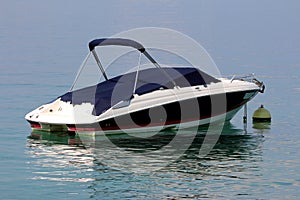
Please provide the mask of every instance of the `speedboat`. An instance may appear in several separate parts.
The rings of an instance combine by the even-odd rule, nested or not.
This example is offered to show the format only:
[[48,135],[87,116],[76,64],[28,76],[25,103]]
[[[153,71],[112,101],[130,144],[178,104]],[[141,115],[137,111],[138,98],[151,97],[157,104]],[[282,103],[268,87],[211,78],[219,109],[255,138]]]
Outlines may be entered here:
[[[33,130],[79,132],[100,131],[114,133],[119,133],[123,131],[129,131],[138,132],[142,130],[151,131],[157,131],[168,128],[186,128],[213,123],[220,121],[230,121],[240,109],[260,92],[263,93],[265,86],[253,76],[225,78],[217,78],[193,66],[163,66],[156,61],[142,44],[131,39],[117,38],[104,38],[92,40],[89,44],[89,54],[96,61],[94,62],[100,70],[103,78],[100,82],[77,90],[72,87],[70,91],[60,96],[52,102],[43,105],[28,113],[25,117]],[[145,56],[153,67],[142,69],[139,65],[135,71],[134,71],[111,77],[108,76],[100,60],[96,48],[100,48],[104,46],[120,46],[130,48],[136,50],[140,55]]]

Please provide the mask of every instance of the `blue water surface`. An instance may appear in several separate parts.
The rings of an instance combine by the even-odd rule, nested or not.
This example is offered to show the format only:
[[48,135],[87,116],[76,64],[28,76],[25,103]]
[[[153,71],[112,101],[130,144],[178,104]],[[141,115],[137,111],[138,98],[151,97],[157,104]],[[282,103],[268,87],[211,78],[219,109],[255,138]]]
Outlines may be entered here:
[[[300,29],[298,25],[300,21],[299,11],[300,5],[299,1],[236,1],[232,0],[222,1],[121,1],[54,1],[45,2],[34,0],[21,1],[11,0],[1,2],[0,13],[0,111],[0,149],[0,199],[165,199],[198,199],[202,198],[225,199],[298,199],[300,182],[300,127],[299,122],[300,114]],[[76,143],[76,138],[64,134],[52,135],[40,133],[32,137],[30,128],[23,116],[36,107],[57,97],[69,89],[80,65],[88,51],[87,44],[91,39],[108,36],[128,29],[147,26],[162,27],[174,29],[190,36],[204,46],[213,58],[223,75],[244,74],[255,72],[258,78],[266,84],[266,92],[256,97],[248,106],[249,116],[262,104],[272,112],[272,122],[268,129],[260,129],[253,126],[250,119],[244,131],[241,111],[225,128],[223,134],[212,151],[204,158],[197,157],[197,143],[203,142],[203,135],[197,137],[193,146],[176,161],[155,172],[151,171],[137,173],[116,169],[102,164],[88,148]]]

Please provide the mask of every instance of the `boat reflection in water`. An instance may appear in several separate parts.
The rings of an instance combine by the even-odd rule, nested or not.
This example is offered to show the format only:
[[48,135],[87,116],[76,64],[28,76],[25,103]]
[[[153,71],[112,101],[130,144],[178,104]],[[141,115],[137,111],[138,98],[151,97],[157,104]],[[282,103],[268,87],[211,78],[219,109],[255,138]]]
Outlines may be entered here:
[[31,142],[37,142],[43,144],[55,144],[74,145],[82,145],[81,141],[78,135],[70,134],[67,132],[52,132],[42,131],[34,130],[36,131],[32,131],[31,135],[27,137],[29,138]]
[[[204,173],[204,171],[198,169],[205,163],[215,163],[212,167],[218,167],[215,162],[230,162],[237,160],[260,159],[261,152],[260,147],[264,139],[262,134],[245,134],[244,130],[235,128],[232,124],[227,123],[224,128],[220,137],[209,154],[203,157],[199,155],[199,151],[202,147],[205,137],[205,133],[208,127],[202,126],[198,128],[198,133],[187,150],[182,153],[180,146],[176,146],[176,151],[173,150],[174,146],[168,146],[176,135],[176,131],[172,130],[167,130],[159,133],[149,138],[138,138],[127,135],[100,136],[80,138],[78,135],[69,135],[66,133],[32,132],[28,140],[29,153],[37,158],[37,164],[44,165],[46,160],[48,165],[53,162],[53,167],[61,166],[63,163],[58,164],[55,162],[65,162],[69,167],[69,163],[75,166],[83,164],[85,168],[100,165],[107,166],[119,170],[127,170],[137,172],[141,170],[141,168],[151,170],[169,170],[182,171],[186,172],[195,170],[199,173]],[[182,140],[189,132],[187,129],[184,135],[183,133]],[[235,167],[230,165],[230,171]],[[173,155],[177,153],[181,153],[181,155]],[[179,158],[175,160],[171,160],[175,157]]]
[[[63,133],[33,132],[29,138],[27,143],[28,147],[28,153],[32,158],[29,164],[34,175],[33,180],[41,180],[56,181],[60,184],[74,184],[79,183],[83,189],[91,198],[112,197],[121,193],[126,197],[132,195],[129,191],[135,191],[140,196],[149,197],[150,193],[153,199],[163,199],[172,191],[171,196],[175,199],[179,199],[187,196],[197,198],[198,193],[205,192],[198,197],[213,197],[212,193],[205,193],[206,189],[203,189],[207,184],[216,187],[224,188],[224,182],[230,183],[232,180],[241,181],[245,180],[254,184],[260,180],[262,175],[260,168],[262,160],[262,146],[264,139],[263,135],[259,134],[245,134],[244,130],[236,128],[229,123],[224,128],[222,133],[214,147],[207,156],[199,157],[199,151],[205,138],[205,132],[208,127],[200,127],[196,136],[190,147],[176,160],[155,171],[140,170],[144,163],[150,163],[154,169],[167,159],[168,162],[168,157],[165,153],[160,157],[150,153],[161,151],[174,137],[177,131],[170,130],[162,132],[148,140],[135,138],[124,135],[108,137],[115,146],[104,145],[104,139],[99,137],[95,137],[85,138],[84,142],[77,136],[73,136]],[[229,187],[227,191],[232,191],[233,195],[237,192],[235,187]],[[145,191],[145,184],[147,184],[147,191]],[[90,145],[85,147],[84,143]],[[142,165],[136,167],[137,163]],[[123,164],[127,164],[127,166],[120,166]],[[130,173],[133,171],[138,173]]]

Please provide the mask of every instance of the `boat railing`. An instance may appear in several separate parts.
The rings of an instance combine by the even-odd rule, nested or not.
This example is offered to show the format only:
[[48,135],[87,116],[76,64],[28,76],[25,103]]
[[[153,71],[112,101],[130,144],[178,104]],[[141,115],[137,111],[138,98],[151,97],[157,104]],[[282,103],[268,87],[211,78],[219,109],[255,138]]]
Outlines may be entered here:
[[232,82],[235,80],[245,81],[249,82],[253,82],[253,80],[257,78],[255,76],[252,72],[252,74],[242,75],[233,75],[230,80]]
[[250,82],[255,83],[259,88],[260,86],[260,92],[262,92],[263,94],[265,87],[265,85],[255,77],[254,73],[246,75],[233,75],[231,79],[230,80],[232,83],[235,80]]

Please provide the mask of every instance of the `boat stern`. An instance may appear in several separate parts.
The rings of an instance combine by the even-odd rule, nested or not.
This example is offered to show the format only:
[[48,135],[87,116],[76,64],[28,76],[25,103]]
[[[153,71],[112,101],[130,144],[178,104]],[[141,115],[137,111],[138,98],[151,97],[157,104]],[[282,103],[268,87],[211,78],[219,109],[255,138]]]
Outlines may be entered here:
[[70,110],[72,107],[71,105],[61,101],[62,100],[58,99],[48,104],[45,104],[37,108],[25,115],[25,118],[29,123],[32,130],[47,131],[53,132],[62,131],[68,131],[68,129],[66,125],[72,118],[72,111]]

